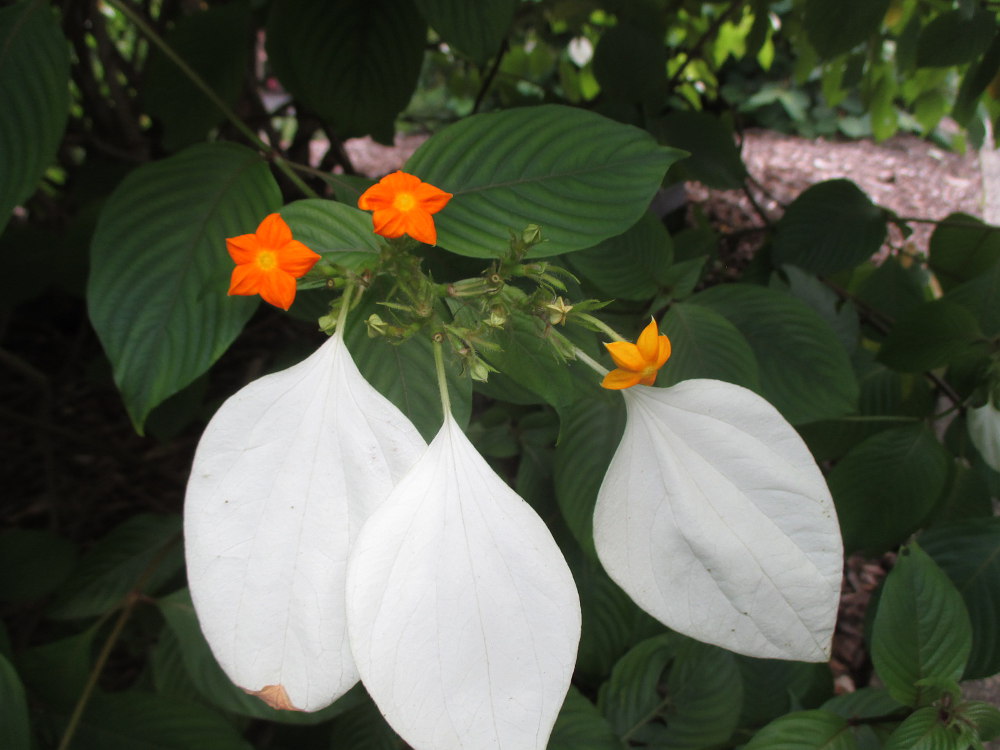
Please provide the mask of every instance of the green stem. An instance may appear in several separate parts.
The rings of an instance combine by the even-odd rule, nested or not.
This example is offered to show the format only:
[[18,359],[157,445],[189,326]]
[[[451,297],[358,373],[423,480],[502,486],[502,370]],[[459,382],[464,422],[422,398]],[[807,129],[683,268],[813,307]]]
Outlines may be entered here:
[[628,340],[619,334],[613,329],[605,323],[596,317],[586,313],[580,313],[577,318],[584,319],[607,335],[614,341],[623,342]]
[[296,174],[287,160],[272,147],[265,142],[248,126],[238,116],[185,60],[176,53],[138,13],[120,0],[106,0],[107,4],[113,7],[125,16],[183,72],[189,79],[251,143],[270,157],[276,167],[306,195],[312,198],[321,197]]
[[590,367],[603,377],[608,374],[609,371],[590,357],[580,349],[574,346],[573,350],[577,358],[579,359]]
[[336,327],[336,331],[344,335],[348,311],[350,309],[354,288],[348,284],[342,296],[341,308],[339,311]]
[[438,384],[444,419],[446,420],[451,413],[450,400],[447,383],[446,375],[444,367],[442,342],[435,338],[433,345],[434,358]]

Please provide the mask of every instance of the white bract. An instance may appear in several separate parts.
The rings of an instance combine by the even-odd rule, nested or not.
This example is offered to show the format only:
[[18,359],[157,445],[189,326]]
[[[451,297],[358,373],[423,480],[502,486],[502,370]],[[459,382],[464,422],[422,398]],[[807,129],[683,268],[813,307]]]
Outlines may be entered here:
[[985,462],[996,471],[1000,471],[1000,410],[990,401],[981,407],[969,409],[967,415],[968,430],[973,444],[982,456]]
[[580,604],[572,576],[546,525],[529,506],[492,471],[449,415],[422,458],[366,523],[353,548],[348,564],[347,600],[350,640],[363,682],[391,726],[416,750],[543,750],[568,689],[574,666],[581,625]]
[[200,625],[219,663],[235,683],[278,707],[314,711],[328,705],[359,680],[347,637],[344,592],[348,549],[368,515],[387,497],[394,485],[415,463],[427,446],[408,418],[363,379],[338,332],[309,358],[290,368],[254,381],[227,400],[208,425],[199,444],[187,488],[184,523],[188,578]]
[[595,543],[602,563],[610,575],[643,609],[673,629],[697,639],[751,656],[809,661],[827,661],[837,612],[842,568],[842,544],[834,506],[823,477],[799,435],[765,399],[742,387],[714,380],[690,380],[666,389],[637,386],[623,392],[628,413],[625,431],[599,492],[594,518]]

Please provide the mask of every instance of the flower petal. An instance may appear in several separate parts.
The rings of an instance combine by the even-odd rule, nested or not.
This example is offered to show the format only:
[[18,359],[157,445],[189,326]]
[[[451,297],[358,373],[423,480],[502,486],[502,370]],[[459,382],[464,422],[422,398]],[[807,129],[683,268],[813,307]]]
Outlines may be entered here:
[[617,342],[605,343],[604,345],[618,368],[636,372],[640,372],[647,366],[647,362],[643,358],[637,346],[629,342]]
[[971,409],[967,412],[967,427],[973,444],[982,456],[987,465],[996,471],[1000,471],[1000,411],[989,402],[982,407]]
[[651,318],[650,322],[640,334],[636,342],[636,346],[644,362],[644,366],[655,363],[658,357],[660,349],[659,336],[660,338],[659,330],[655,319]]
[[373,214],[373,228],[375,233],[385,237],[393,238],[402,236],[406,231],[406,222],[405,215],[393,208],[375,210]]
[[842,545],[833,502],[823,477],[800,437],[768,402],[745,388],[713,380],[690,380],[665,389],[639,387],[624,392],[628,413],[625,431],[599,492],[594,518],[595,545],[607,573],[646,611],[680,633],[750,656],[815,661],[828,660],[840,593]]
[[278,268],[296,278],[300,278],[310,271],[315,264],[322,257],[313,251],[301,242],[296,240],[291,240],[278,251]]
[[629,388],[639,384],[641,379],[641,375],[629,370],[615,369],[606,374],[601,384],[605,389],[619,390]]
[[436,230],[434,221],[430,214],[420,210],[412,210],[403,215],[407,234],[414,239],[429,245],[436,245]]
[[267,274],[254,263],[235,266],[232,271],[230,287],[227,295],[256,295],[264,282],[264,278]]
[[449,416],[422,458],[365,525],[352,551],[348,566],[347,608],[350,640],[364,684],[391,726],[413,747],[452,750],[463,748],[503,748],[507,750],[543,750],[567,691],[574,666],[581,621],[579,602],[571,573],[544,522],[489,467]]
[[195,456],[185,503],[185,545],[190,588],[201,627],[217,659],[233,682],[250,691],[277,694],[282,687],[291,706],[313,712],[332,702],[356,682],[359,676],[347,641],[344,596],[347,549],[367,517],[423,452],[425,444],[407,418],[362,378],[338,333],[306,360],[291,368],[254,381],[224,403],[205,430]]
[[665,335],[661,334],[658,338],[658,350],[655,362],[655,366],[657,370],[661,369],[671,355],[672,351],[672,346],[669,338]]
[[275,306],[285,310],[289,309],[294,301],[297,287],[295,279],[290,275],[278,269],[261,273],[261,283],[257,291],[262,299]]
[[444,208],[454,195],[442,190],[431,184],[421,182],[413,191],[414,195],[419,202],[422,209],[428,213],[433,214],[438,212]]
[[246,234],[226,239],[227,249],[233,261],[237,264],[246,264],[255,262],[258,254],[261,249],[261,244],[256,234]]
[[284,245],[292,240],[292,232],[289,226],[278,213],[271,213],[260,224],[257,229],[256,235],[261,244],[266,248],[277,251]]

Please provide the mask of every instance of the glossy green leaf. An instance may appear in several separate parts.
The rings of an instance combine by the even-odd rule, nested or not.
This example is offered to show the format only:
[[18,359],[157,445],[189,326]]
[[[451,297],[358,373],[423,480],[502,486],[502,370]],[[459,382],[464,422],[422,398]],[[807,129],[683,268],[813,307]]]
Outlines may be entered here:
[[601,295],[626,300],[642,300],[652,298],[663,283],[670,268],[673,255],[671,238],[659,218],[648,210],[633,226],[621,234],[607,239],[593,247],[573,253],[565,259],[567,265]]
[[760,392],[757,360],[747,340],[739,330],[723,316],[710,308],[688,303],[678,303],[671,306],[660,324],[660,332],[669,336],[672,346],[671,356],[657,380],[659,386],[668,386],[690,378],[709,378],[734,383]]
[[560,439],[556,447],[554,470],[556,497],[564,519],[576,540],[592,559],[596,559],[593,538],[593,514],[598,492],[611,459],[618,446],[625,424],[625,405],[619,394],[607,392],[592,398],[579,401],[560,411],[561,426]]
[[922,29],[917,43],[917,64],[921,67],[945,67],[964,64],[978,58],[988,47],[996,34],[996,22],[995,13],[984,8],[977,8],[971,15],[957,9],[940,13],[930,20]]
[[896,564],[886,580],[879,602],[873,626],[871,652],[875,669],[894,698],[907,705],[918,706],[926,699],[918,680],[957,680],[962,676],[971,648],[971,626],[962,598],[955,587],[944,573],[924,551],[914,544],[902,549]]
[[545,241],[531,250],[534,257],[548,256],[590,247],[631,227],[645,212],[668,167],[684,154],[679,151],[658,146],[647,133],[589,112],[558,105],[545,105],[472,116],[441,131],[421,146],[406,164],[406,170],[455,195],[446,208],[435,216],[439,246],[466,256],[488,258],[500,255],[507,250],[510,232],[520,232],[527,224],[539,224]]
[[517,6],[517,0],[479,0],[471,4],[465,0],[414,0],[424,18],[446,43],[471,57],[473,61],[483,64],[499,52],[501,44],[506,37]]
[[707,307],[724,316],[747,339],[757,358],[761,394],[779,409],[784,417],[793,424],[797,424],[838,417],[855,410],[858,393],[858,387],[845,350],[830,327],[802,302],[780,292],[746,284],[718,285],[695,295],[687,302]]
[[571,686],[567,694],[566,699],[558,716],[546,750],[622,750],[623,744],[616,736],[606,720],[592,703],[575,688]]
[[791,264],[819,275],[826,275],[851,268],[872,256],[882,244],[886,231],[886,221],[882,210],[873,204],[867,195],[850,180],[838,179],[815,184],[803,191],[788,208],[778,223],[772,253],[775,264]]
[[917,710],[903,721],[901,725],[892,733],[883,747],[883,750],[967,750],[968,743],[960,741],[960,736],[956,730],[947,726],[940,716],[940,712],[933,707],[926,707]]
[[919,536],[921,546],[948,576],[961,595],[969,614],[972,630],[972,648],[963,679],[975,679],[987,677],[1000,672],[1000,632],[997,627],[1000,617],[1000,517],[970,519],[930,529]]
[[324,256],[324,260],[339,266],[355,271],[374,268],[378,261],[382,243],[373,230],[371,215],[352,206],[324,199],[303,199],[281,208],[280,213],[292,230],[294,237],[315,252]]
[[[181,18],[163,39],[204,81],[229,106],[234,105],[243,87],[245,73],[253,48],[246,42],[251,30],[251,10],[248,2],[236,2],[221,6],[214,6]],[[209,130],[224,122],[225,114],[154,44],[143,73],[142,95],[148,114],[161,122],[164,130],[163,142],[167,149],[173,151],[204,139]]]
[[962,305],[945,300],[934,300],[913,308],[899,319],[890,331],[879,353],[879,360],[894,369],[905,372],[928,370],[948,364],[974,353],[981,348],[982,334],[974,314]]
[[282,711],[272,708],[259,698],[250,695],[232,683],[219,666],[203,635],[194,610],[189,591],[185,588],[158,599],[156,603],[177,645],[181,662],[189,680],[199,694],[191,699],[207,701],[215,707],[241,716],[293,724],[317,724],[354,707],[363,699],[363,692],[354,688],[333,704],[317,712]]
[[627,739],[629,735],[667,707],[658,690],[662,674],[670,662],[674,659],[681,637],[668,633],[645,640],[633,648],[616,663],[607,682],[601,687],[598,700],[598,706],[618,736]]
[[836,714],[822,710],[812,710],[788,714],[772,722],[755,734],[752,740],[745,746],[744,750],[857,750],[858,746],[846,720]]
[[7,748],[31,748],[31,734],[27,702],[23,685],[14,667],[4,656],[0,654],[0,746]]
[[3,155],[3,169],[0,178],[0,234],[7,224],[13,208],[33,194],[45,170],[54,158],[66,124],[69,105],[69,81],[70,66],[67,41],[63,36],[49,3],[25,0],[0,10],[0,102],[0,151]]
[[829,2],[825,0],[806,0],[805,9],[805,29],[809,40],[823,59],[829,59],[851,50],[877,31],[890,5],[890,0],[841,0],[841,2]]
[[690,156],[678,163],[676,170],[687,179],[694,180],[716,189],[727,190],[741,188],[748,174],[736,145],[732,128],[717,116],[706,112],[682,111],[678,110],[669,114],[656,123],[656,127],[665,143],[689,152]]
[[62,583],[71,572],[76,563],[77,554],[76,545],[69,540],[50,531],[14,528],[0,534],[0,601],[19,603],[38,599],[52,591]]
[[929,247],[929,265],[945,291],[949,290],[962,283],[975,279],[1000,261],[1000,229],[987,224],[977,217],[962,213],[953,213],[944,218],[932,234]]
[[919,527],[944,492],[948,476],[950,457],[928,428],[920,424],[881,431],[850,450],[826,478],[836,505],[844,540],[845,551],[849,553],[860,550],[880,551],[896,546]]
[[266,27],[268,61],[283,84],[296,98],[330,124],[340,138],[370,134],[379,141],[392,143],[395,118],[406,105],[414,91],[420,70],[427,27],[411,0],[344,0],[334,3],[317,3],[312,0],[281,0],[272,4]]
[[120,183],[103,208],[91,245],[91,270],[87,294],[91,321],[113,366],[114,376],[134,425],[139,431],[151,409],[204,373],[228,347],[257,306],[257,298],[226,297],[233,264],[226,250],[225,238],[254,232],[261,221],[281,204],[281,194],[266,165],[256,153],[239,145],[219,143],[195,146],[165,160],[141,166]]
[[47,611],[49,617],[60,619],[82,618],[105,614],[120,605],[129,592],[153,593],[175,575],[183,566],[180,517],[174,515],[143,514],[134,516],[118,526],[99,541],[81,561],[79,565],[56,593]]

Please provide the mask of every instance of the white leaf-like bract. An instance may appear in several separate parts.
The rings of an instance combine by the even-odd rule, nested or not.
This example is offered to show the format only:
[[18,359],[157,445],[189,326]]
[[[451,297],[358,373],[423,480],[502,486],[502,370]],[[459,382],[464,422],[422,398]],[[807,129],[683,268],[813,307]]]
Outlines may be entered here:
[[348,566],[347,599],[350,640],[364,685],[390,724],[415,750],[543,750],[570,685],[580,633],[581,611],[572,574],[544,522],[491,470],[449,415],[423,457],[367,522],[352,550]]
[[250,383],[225,402],[208,425],[198,446],[187,488],[184,523],[188,579],[199,622],[215,656],[232,681],[277,707],[313,711],[328,705],[359,680],[347,638],[344,590],[348,549],[369,514],[386,499],[396,482],[413,466],[427,446],[409,419],[362,378],[339,332],[302,363]]
[[749,656],[807,661],[827,661],[838,607],[843,560],[842,542],[832,499],[823,477],[803,441],[772,405],[748,389],[720,381],[697,379],[665,389],[639,386],[623,391],[627,407],[626,429],[599,491],[594,518],[595,545],[605,570],[643,609],[677,632]]
[[979,452],[988,466],[996,471],[1000,471],[1000,410],[990,401],[981,407],[969,409],[967,413],[967,426],[973,444]]

